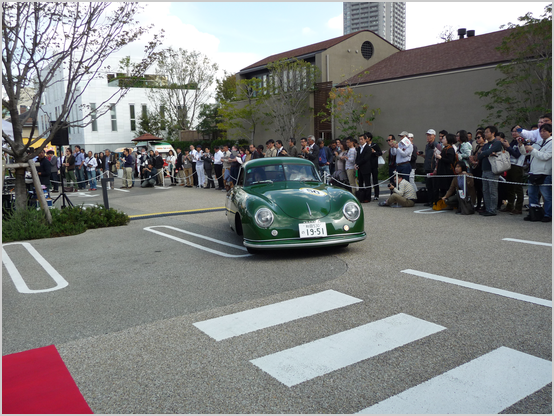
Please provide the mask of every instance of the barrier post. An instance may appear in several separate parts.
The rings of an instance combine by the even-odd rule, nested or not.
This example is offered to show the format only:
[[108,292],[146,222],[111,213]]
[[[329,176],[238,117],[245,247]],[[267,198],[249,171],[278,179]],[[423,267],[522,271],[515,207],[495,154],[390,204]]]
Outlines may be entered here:
[[104,206],[107,210],[109,207],[107,187],[108,182],[110,182],[114,185],[111,186],[115,186],[113,177],[109,177],[109,178],[102,177],[101,179],[103,198]]

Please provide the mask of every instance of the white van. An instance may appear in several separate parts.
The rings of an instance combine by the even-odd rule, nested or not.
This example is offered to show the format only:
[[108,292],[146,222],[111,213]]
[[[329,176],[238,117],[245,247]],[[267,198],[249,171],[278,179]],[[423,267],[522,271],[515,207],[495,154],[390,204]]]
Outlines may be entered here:
[[176,155],[176,151],[171,144],[167,142],[150,141],[148,142],[137,142],[136,145],[137,151],[140,155],[141,148],[146,147],[147,153],[151,150],[158,151],[164,160],[164,164],[167,157],[169,153],[169,150],[172,150],[174,155]]

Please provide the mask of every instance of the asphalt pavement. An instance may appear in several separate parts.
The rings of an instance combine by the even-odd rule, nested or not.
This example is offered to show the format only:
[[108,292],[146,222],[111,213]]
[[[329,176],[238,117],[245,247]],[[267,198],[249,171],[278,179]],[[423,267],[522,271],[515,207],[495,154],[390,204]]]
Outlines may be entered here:
[[[432,413],[446,402],[454,413],[471,413],[465,405],[481,402],[468,391],[460,402],[437,393],[447,377],[463,370],[470,386],[481,382],[498,390],[489,406],[477,407],[475,413],[551,413],[552,307],[552,224],[524,222],[521,217],[502,213],[495,217],[455,215],[452,211],[435,212],[419,204],[412,208],[377,207],[377,200],[364,205],[367,239],[343,249],[292,250],[250,256],[228,225],[224,210],[226,193],[214,190],[177,187],[109,190],[109,205],[134,217],[128,226],[91,230],[77,236],[28,241],[44,261],[20,243],[2,247],[23,278],[29,293],[22,293],[3,262],[2,277],[3,355],[54,344],[94,413],[354,413],[359,412],[408,413],[392,406],[395,400],[410,403],[409,393],[423,398],[426,385],[432,393],[420,413]],[[67,194],[74,205],[102,203],[101,189]],[[206,321],[221,331],[221,322],[230,322],[234,334],[222,339],[203,328]],[[520,381],[527,376],[502,375],[516,367],[509,355],[514,353],[523,370],[534,382]],[[493,382],[484,375],[498,355],[502,359]],[[56,288],[52,269],[68,284]],[[269,323],[248,330],[251,318]],[[550,380],[543,381],[544,365],[549,368]],[[383,200],[389,191],[381,190]]]

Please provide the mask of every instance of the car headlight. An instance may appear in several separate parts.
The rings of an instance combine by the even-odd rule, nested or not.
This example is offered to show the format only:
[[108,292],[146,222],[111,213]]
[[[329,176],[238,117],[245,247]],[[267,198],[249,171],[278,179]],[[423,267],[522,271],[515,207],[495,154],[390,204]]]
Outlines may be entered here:
[[343,213],[346,218],[351,221],[356,221],[360,216],[360,209],[359,207],[356,203],[352,202],[348,202],[344,205],[343,209]]
[[274,216],[272,212],[272,211],[267,208],[261,208],[256,212],[255,216],[255,220],[258,226],[262,228],[266,228],[270,227],[274,220]]

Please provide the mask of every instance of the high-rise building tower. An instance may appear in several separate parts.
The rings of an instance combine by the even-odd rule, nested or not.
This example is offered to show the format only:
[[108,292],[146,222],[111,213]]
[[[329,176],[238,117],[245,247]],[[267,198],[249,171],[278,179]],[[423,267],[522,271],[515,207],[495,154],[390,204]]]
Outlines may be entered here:
[[344,35],[361,30],[371,30],[403,51],[406,46],[406,7],[405,2],[343,2]]

